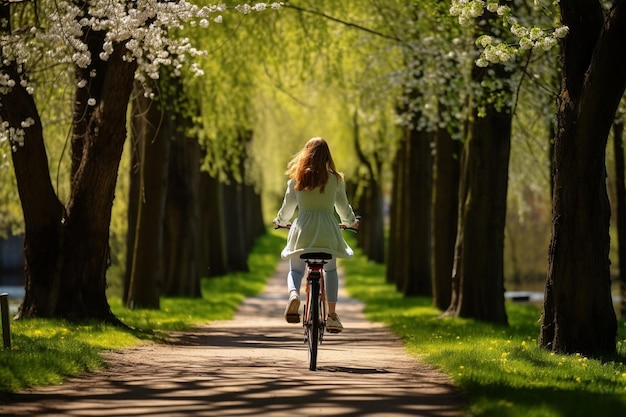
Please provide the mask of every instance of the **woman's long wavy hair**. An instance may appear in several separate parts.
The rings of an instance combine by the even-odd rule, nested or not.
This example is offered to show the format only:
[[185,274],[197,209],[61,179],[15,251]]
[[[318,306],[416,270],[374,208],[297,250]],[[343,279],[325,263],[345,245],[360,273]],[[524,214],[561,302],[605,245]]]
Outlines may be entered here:
[[327,143],[322,137],[314,137],[307,141],[305,145],[292,159],[288,164],[286,174],[296,182],[295,189],[300,191],[303,190],[309,191],[319,187],[321,193],[323,192],[328,180],[330,174],[336,175],[337,179],[342,178],[342,174],[337,171]]

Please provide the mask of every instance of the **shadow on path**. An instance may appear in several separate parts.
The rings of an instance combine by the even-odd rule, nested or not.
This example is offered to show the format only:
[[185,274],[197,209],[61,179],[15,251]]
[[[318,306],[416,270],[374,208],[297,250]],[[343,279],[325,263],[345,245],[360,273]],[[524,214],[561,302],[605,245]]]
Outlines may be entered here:
[[406,354],[400,341],[383,326],[366,322],[362,314],[362,305],[346,297],[341,288],[339,308],[346,330],[338,335],[326,335],[320,348],[317,372],[308,371],[308,357],[301,326],[287,324],[282,319],[285,297],[284,281],[285,265],[281,264],[262,295],[245,301],[234,320],[213,323],[191,332],[172,334],[164,344],[152,344],[105,354],[110,366],[104,370],[73,379],[61,385],[13,394],[1,400],[0,411],[1,416],[217,416],[423,416],[427,417],[462,416],[463,398],[459,390],[444,376]]

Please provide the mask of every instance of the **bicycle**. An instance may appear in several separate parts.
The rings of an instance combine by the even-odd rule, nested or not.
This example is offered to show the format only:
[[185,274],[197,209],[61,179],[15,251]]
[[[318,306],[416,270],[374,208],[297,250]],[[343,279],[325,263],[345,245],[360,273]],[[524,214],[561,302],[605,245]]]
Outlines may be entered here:
[[[317,366],[317,359],[318,347],[322,342],[326,327],[327,313],[324,272],[323,267],[327,260],[332,259],[332,255],[327,253],[318,252],[299,255],[304,260],[307,266],[304,278],[306,279],[306,299],[303,314],[304,342],[308,344],[309,362],[309,369],[316,372]],[[332,333],[338,333],[338,331],[328,329]]]
[[[303,317],[304,341],[308,346],[309,362],[309,370],[313,371],[317,371],[317,365],[318,347],[322,343],[328,317],[325,284],[324,271],[323,267],[328,260],[332,259],[332,255],[324,252],[313,252],[300,255],[300,259],[304,260],[307,266],[303,279],[306,279],[306,301],[304,306]],[[287,322],[297,323],[299,320],[299,314],[295,313],[292,317],[287,317]],[[358,229],[340,225],[341,229],[356,232]],[[290,229],[290,225],[286,226],[276,226],[275,229],[282,228]],[[339,330],[329,329],[329,333],[339,333]]]

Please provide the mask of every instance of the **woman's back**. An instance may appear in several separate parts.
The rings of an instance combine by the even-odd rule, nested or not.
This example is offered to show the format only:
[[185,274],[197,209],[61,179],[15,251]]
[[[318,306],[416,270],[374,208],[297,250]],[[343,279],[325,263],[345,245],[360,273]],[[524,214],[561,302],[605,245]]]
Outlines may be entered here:
[[308,191],[296,191],[298,207],[300,212],[307,210],[316,211],[327,211],[333,214],[337,191],[339,184],[339,179],[333,175],[331,175],[322,193],[319,188]]

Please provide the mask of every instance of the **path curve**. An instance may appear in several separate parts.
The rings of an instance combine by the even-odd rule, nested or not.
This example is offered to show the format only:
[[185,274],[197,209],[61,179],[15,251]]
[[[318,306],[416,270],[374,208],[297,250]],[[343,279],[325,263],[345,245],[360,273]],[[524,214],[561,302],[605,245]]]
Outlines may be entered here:
[[446,376],[421,363],[407,354],[398,338],[382,325],[368,322],[363,316],[361,303],[347,297],[342,286],[337,309],[346,329],[338,335],[326,334],[318,355],[318,371],[308,371],[308,356],[300,325],[287,324],[282,317],[286,299],[285,279],[287,263],[281,262],[262,295],[246,299],[233,320],[212,323],[190,332],[172,334],[168,344],[151,344],[105,354],[111,365],[107,369],[72,379],[61,385],[35,389],[10,395],[7,402],[0,404],[0,416],[105,416],[109,417],[148,416],[342,416],[346,417],[407,416],[442,417],[463,416],[464,400],[459,389],[453,386]]

